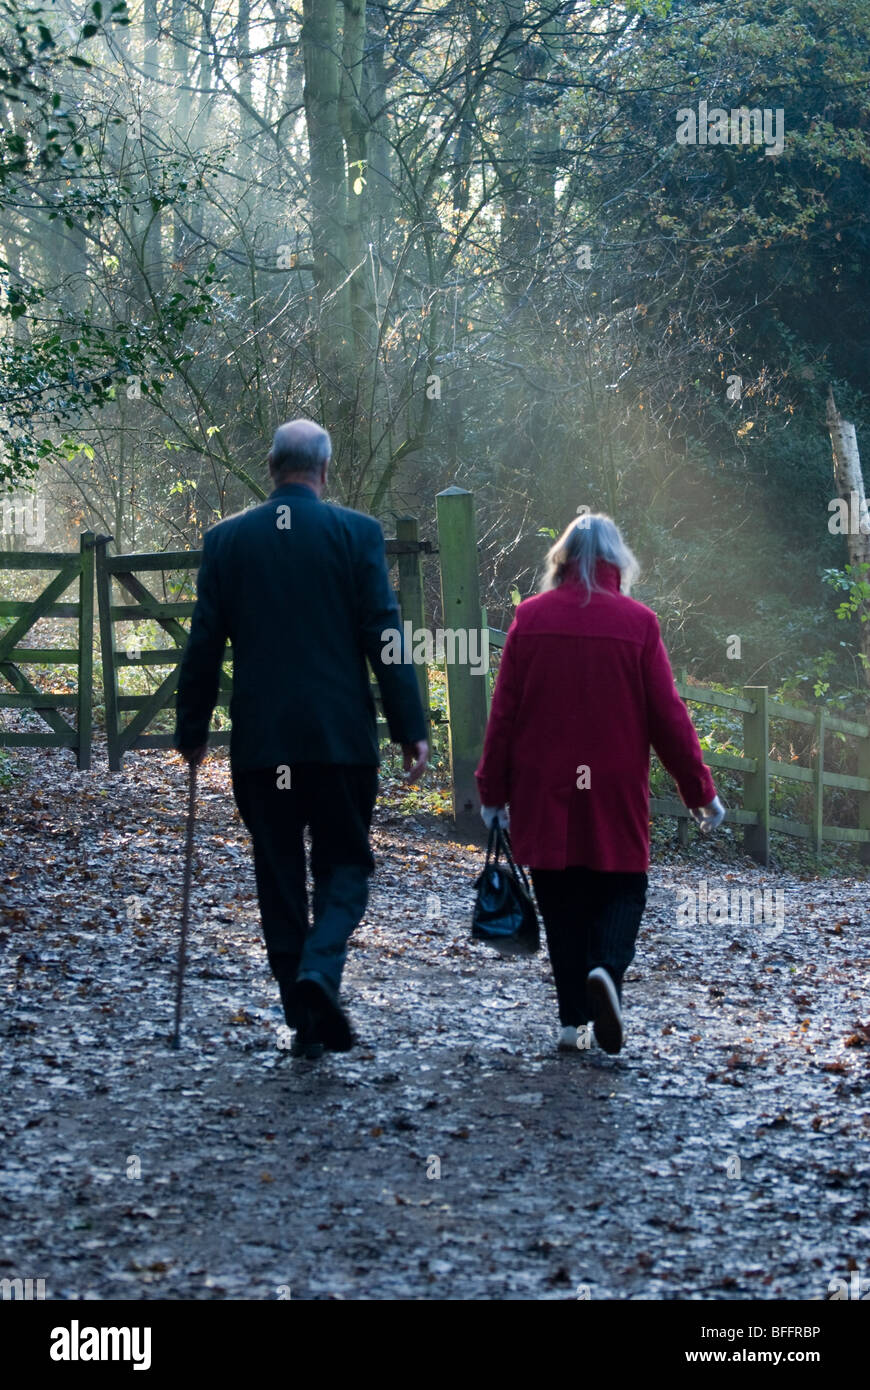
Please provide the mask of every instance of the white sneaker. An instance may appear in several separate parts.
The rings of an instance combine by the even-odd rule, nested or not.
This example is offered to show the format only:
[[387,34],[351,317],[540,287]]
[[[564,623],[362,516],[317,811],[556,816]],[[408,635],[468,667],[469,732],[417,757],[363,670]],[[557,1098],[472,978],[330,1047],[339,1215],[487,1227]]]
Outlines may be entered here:
[[592,1031],[590,1023],[577,1027],[566,1026],[561,1029],[558,1041],[558,1049],[564,1051],[587,1050],[592,1046]]
[[587,1024],[579,1027],[568,1026],[562,1027],[558,1041],[558,1049],[564,1051],[587,1050],[591,1044],[591,1027]]
[[597,967],[588,974],[587,981],[587,996],[593,1010],[594,1018],[593,1025],[595,1038],[602,1050],[612,1055],[617,1054],[621,1049],[623,1041],[623,1032],[621,1011],[616,988],[608,972],[603,967]]

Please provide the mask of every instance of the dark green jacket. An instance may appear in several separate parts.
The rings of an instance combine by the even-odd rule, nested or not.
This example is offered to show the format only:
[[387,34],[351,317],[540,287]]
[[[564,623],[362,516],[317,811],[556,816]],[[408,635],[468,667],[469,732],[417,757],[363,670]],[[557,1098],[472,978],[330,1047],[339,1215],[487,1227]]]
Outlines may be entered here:
[[206,533],[190,635],[181,663],[177,698],[176,749],[204,745],[217,694],[225,642],[233,647],[231,764],[242,771],[303,762],[374,765],[379,762],[375,709],[366,666],[367,656],[377,679],[392,740],[410,745],[428,736],[413,665],[382,663],[384,629],[401,629],[399,609],[389,581],[382,530],[376,519],[323,501],[306,485],[290,484],[277,488],[265,502],[221,522]]

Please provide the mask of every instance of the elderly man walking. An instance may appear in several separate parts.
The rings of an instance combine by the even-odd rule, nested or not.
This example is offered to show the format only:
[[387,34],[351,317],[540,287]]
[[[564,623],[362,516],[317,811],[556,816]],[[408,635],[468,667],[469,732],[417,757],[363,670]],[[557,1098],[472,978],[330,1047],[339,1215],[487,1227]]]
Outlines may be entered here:
[[[219,523],[205,535],[191,630],[180,668],[175,746],[190,764],[203,758],[227,640],[233,648],[231,764],[235,802],[252,839],[259,904],[270,968],[278,983],[287,1024],[295,1031],[293,1054],[316,1058],[326,1050],[347,1051],[355,1038],[338,997],[348,940],[364,914],[373,862],[368,836],[377,788],[378,742],[366,657],[376,674],[391,739],[402,746],[407,781],[417,780],[427,763],[426,721],[412,665],[383,662],[383,631],[401,628],[398,606],[389,581],[382,530],[372,517],[322,501],[332,449],[327,431],[303,418],[280,426],[267,459],[274,490],[266,501]],[[309,922],[304,832],[311,832],[312,918]]]

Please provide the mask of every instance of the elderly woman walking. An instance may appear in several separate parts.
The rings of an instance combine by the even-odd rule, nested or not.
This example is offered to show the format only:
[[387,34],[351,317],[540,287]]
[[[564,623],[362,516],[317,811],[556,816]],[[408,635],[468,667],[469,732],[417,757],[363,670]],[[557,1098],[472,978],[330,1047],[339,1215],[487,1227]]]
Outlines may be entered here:
[[649,758],[651,746],[676,782],[683,800],[705,832],[720,824],[725,814],[684,702],[680,700],[654,611],[627,596],[639,566],[614,522],[604,514],[590,514],[572,523],[548,553],[542,592],[520,603],[506,638],[477,778],[484,822],[509,824],[516,861],[528,865],[545,927],[561,1022],[560,1049],[585,1046],[590,1021],[598,1044],[608,1053],[619,1053],[623,1040],[621,1006],[623,974],[632,960],[646,896],[649,855]]

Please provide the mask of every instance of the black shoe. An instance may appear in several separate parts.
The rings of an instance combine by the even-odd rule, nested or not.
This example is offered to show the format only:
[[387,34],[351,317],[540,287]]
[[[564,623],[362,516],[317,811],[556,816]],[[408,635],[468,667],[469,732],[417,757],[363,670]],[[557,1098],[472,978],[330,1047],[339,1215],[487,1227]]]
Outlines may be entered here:
[[300,1017],[290,1050],[291,1056],[295,1058],[304,1058],[308,1060],[315,1060],[323,1056],[326,1048],[318,1030],[318,1022],[309,1010],[298,1010]]
[[286,1025],[292,1030],[297,1030],[300,1026],[301,1014],[296,997],[296,985],[295,980],[289,981],[283,980],[279,981],[279,988]]
[[348,1052],[356,1042],[348,1019],[338,1001],[336,993],[322,976],[311,974],[297,978],[296,998],[300,1006],[313,1016],[317,1036],[330,1051]]
[[586,988],[593,1014],[593,1026],[596,1039],[600,1047],[608,1054],[615,1055],[621,1050],[623,1039],[622,1017],[617,990],[609,973],[602,967],[597,967],[588,974]]

